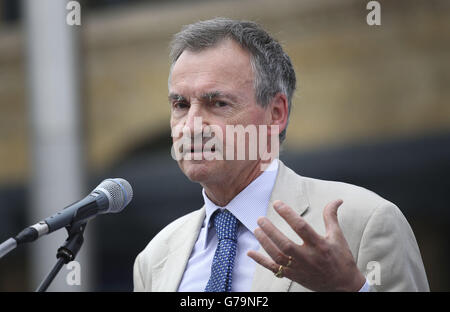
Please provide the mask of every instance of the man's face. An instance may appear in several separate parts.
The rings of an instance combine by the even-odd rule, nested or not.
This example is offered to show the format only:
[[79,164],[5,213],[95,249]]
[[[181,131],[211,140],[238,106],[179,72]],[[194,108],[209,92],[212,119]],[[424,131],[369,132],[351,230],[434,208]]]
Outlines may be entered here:
[[[169,99],[171,106],[171,128],[180,127],[189,128],[192,138],[199,133],[194,133],[194,118],[201,118],[203,127],[214,125],[220,128],[224,136],[223,146],[226,150],[225,134],[227,125],[259,125],[268,124],[269,116],[267,110],[256,104],[253,73],[250,61],[250,54],[232,40],[224,40],[216,46],[197,52],[185,50],[180,56],[173,67],[169,84]],[[224,160],[187,160],[183,158],[177,162],[185,175],[191,180],[202,184],[215,183],[224,183],[235,180],[254,160],[226,160],[225,151],[222,151]],[[236,149],[237,139],[234,144]],[[174,137],[174,143],[178,139]],[[192,153],[192,159],[196,156]]]

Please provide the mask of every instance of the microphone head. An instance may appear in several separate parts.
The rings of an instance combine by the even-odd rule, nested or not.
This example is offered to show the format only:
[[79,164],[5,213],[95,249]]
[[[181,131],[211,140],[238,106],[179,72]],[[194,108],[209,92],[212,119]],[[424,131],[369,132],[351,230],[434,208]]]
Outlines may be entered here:
[[120,178],[111,178],[103,181],[95,188],[93,192],[100,191],[104,193],[108,197],[109,205],[107,209],[101,213],[116,213],[121,211],[129,204],[133,197],[133,191],[131,186],[129,182],[124,179]]

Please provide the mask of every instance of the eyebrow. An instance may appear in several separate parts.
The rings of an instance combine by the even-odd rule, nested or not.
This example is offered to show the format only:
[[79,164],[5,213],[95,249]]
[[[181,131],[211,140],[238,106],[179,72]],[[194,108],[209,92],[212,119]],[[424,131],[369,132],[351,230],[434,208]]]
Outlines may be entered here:
[[[218,98],[224,98],[228,99],[233,102],[237,102],[237,98],[235,95],[216,90],[217,91],[206,92],[200,95],[200,99],[204,100],[205,101],[211,101]],[[179,94],[175,93],[170,93],[168,97],[169,101],[182,101],[187,102],[187,98]]]
[[169,101],[183,101],[187,102],[187,99],[183,96],[179,94],[174,93],[170,93],[168,97]]
[[213,91],[204,93],[200,96],[201,99],[211,101],[214,99],[221,98],[225,98],[231,100],[232,102],[236,102],[237,100],[236,96],[235,96],[231,94],[220,91]]

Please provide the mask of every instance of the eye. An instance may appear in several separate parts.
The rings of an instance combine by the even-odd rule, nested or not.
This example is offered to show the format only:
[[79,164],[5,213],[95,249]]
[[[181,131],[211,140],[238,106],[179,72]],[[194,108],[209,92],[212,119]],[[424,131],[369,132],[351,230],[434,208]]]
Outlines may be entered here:
[[177,109],[185,109],[189,107],[189,105],[187,103],[183,102],[174,102],[173,105],[174,108]]
[[221,101],[215,101],[213,104],[214,106],[219,108],[220,107],[224,107],[228,105],[228,103]]

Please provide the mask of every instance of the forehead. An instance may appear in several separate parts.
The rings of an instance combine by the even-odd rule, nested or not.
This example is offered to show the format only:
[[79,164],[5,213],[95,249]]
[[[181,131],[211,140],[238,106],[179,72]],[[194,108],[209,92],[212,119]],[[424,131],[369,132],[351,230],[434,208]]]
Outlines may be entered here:
[[245,90],[253,92],[253,72],[250,60],[250,53],[242,48],[240,45],[232,40],[227,39],[222,41],[216,46],[199,51],[193,51],[185,50],[180,56],[173,67],[169,83],[169,92],[186,93],[203,93],[213,89],[228,91],[236,90],[237,92]]

